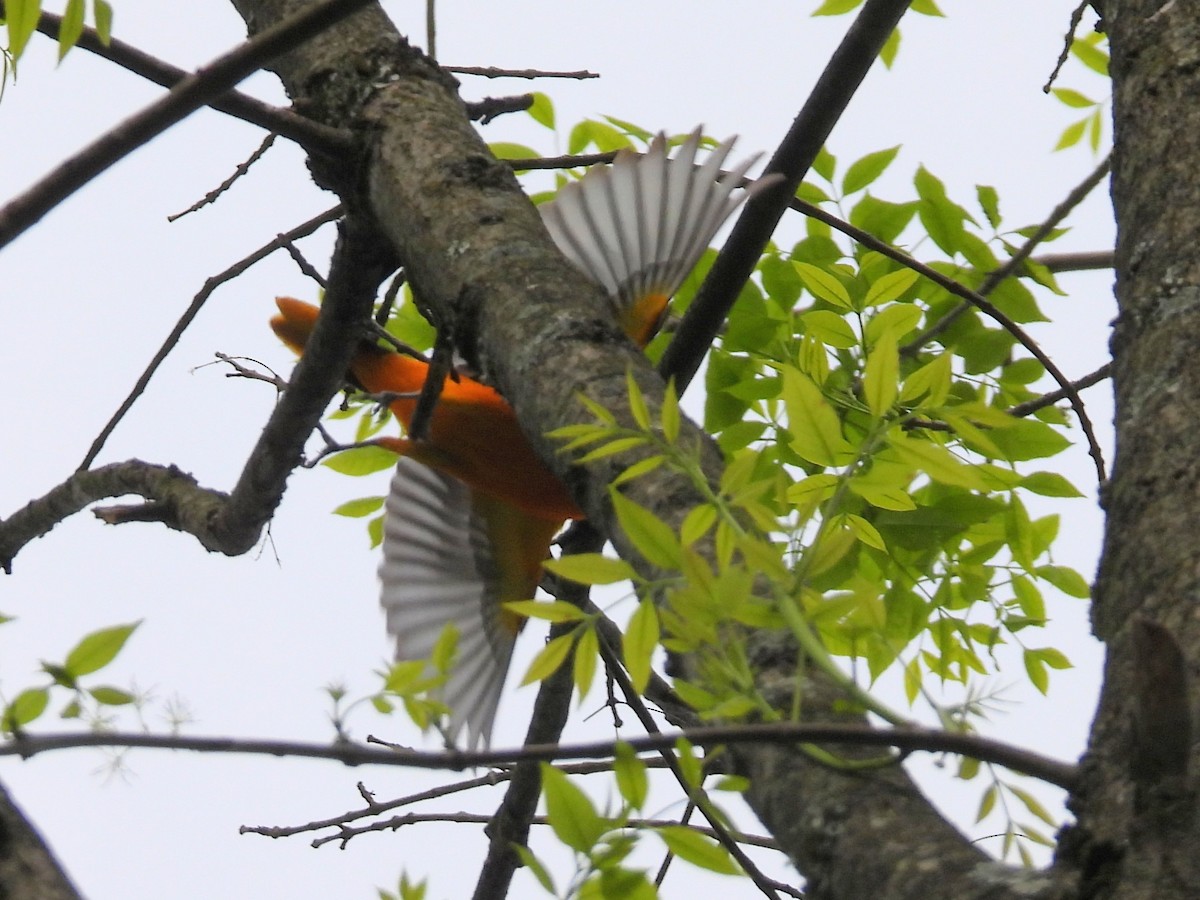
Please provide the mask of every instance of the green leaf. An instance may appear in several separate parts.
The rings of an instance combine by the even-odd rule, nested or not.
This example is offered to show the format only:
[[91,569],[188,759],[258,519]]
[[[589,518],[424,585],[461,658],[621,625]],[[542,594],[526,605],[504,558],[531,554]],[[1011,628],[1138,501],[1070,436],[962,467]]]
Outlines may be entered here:
[[1098,74],[1108,78],[1108,70],[1109,58],[1107,54],[1096,45],[1103,39],[1103,35],[1095,34],[1075,39],[1071,46],[1071,53],[1086,66]]
[[23,691],[15,697],[5,710],[3,720],[3,729],[12,732],[36,720],[45,710],[49,701],[49,691],[45,688],[31,688]]
[[850,309],[853,305],[846,288],[836,276],[824,269],[810,263],[794,261],[793,265],[805,286],[814,297],[839,307]]
[[545,866],[532,852],[528,847],[512,841],[509,846],[515,851],[525,867],[536,879],[546,892],[557,898],[558,893],[549,872]]
[[782,371],[783,396],[788,415],[788,433],[791,438],[791,448],[805,460],[826,467],[837,466],[849,461],[853,450],[842,434],[837,414],[815,383],[805,375],[789,366]]
[[111,43],[111,33],[113,17],[113,10],[108,0],[94,0],[93,11],[96,31],[102,43],[107,46]]
[[893,333],[888,332],[875,346],[868,355],[863,375],[863,392],[869,409],[873,416],[880,418],[890,412],[899,392],[899,359],[897,342]]
[[645,803],[648,793],[648,777],[645,763],[637,757],[629,744],[619,740],[615,746],[613,767],[619,793],[631,809],[640,810]]
[[947,485],[963,487],[973,490],[987,490],[987,483],[975,469],[959,460],[945,447],[926,441],[908,438],[898,433],[889,434],[889,442],[900,460],[921,470],[934,480]]
[[644,395],[634,377],[632,367],[626,373],[627,390],[632,414],[639,427],[644,430],[650,430],[650,418]]
[[813,163],[812,168],[818,175],[826,181],[832,183],[833,178],[836,168],[836,157],[832,154],[823,146],[818,153],[816,158]]
[[85,13],[85,0],[69,0],[63,15],[58,37],[58,58],[60,62],[65,56],[76,44],[83,30]]
[[527,111],[528,115],[537,123],[551,130],[555,129],[555,114],[553,102],[549,96],[542,92],[532,92],[533,102]]
[[573,665],[573,679],[581,702],[588,693],[595,676],[599,654],[599,644],[596,632],[593,627],[584,627],[576,644]]
[[610,491],[614,509],[622,529],[639,552],[652,564],[664,569],[679,569],[682,557],[682,546],[678,538],[670,527],[648,510],[640,506],[617,491]]
[[131,693],[111,686],[100,686],[89,690],[90,695],[99,703],[112,706],[127,705],[134,702],[135,698]]
[[868,194],[858,201],[852,209],[850,215],[851,224],[868,232],[888,243],[894,243],[907,226],[918,209],[919,203],[915,201],[904,203],[894,203],[876,198]]
[[535,159],[541,155],[534,149],[525,145],[509,142],[493,142],[488,145],[490,150],[497,159],[507,160],[516,159]]
[[901,35],[899,28],[894,28],[885,41],[879,52],[879,57],[887,69],[891,68],[898,54]]
[[574,634],[566,634],[555,638],[548,642],[539,652],[530,665],[521,683],[522,686],[541,681],[553,674],[562,666],[572,649],[574,638]]
[[546,805],[548,822],[558,838],[565,844],[578,852],[585,853],[590,852],[608,827],[583,791],[571,782],[565,774],[546,763],[541,763],[542,787]]
[[850,529],[860,542],[877,549],[886,552],[887,548],[884,540],[876,528],[862,517],[852,514],[845,514],[845,520]]
[[1045,664],[1035,651],[1026,649],[1023,654],[1024,666],[1031,683],[1044,695],[1047,693],[1049,682]]
[[944,17],[944,14],[933,0],[914,0],[910,8],[912,12],[923,15],[935,17]]
[[[855,9],[862,4],[863,0],[826,0],[810,15],[815,16],[833,16],[845,14]],[[831,180],[829,176],[826,180]]]
[[997,798],[998,790],[997,785],[993,782],[985,791],[982,797],[975,821],[980,822],[988,816],[994,808]]
[[741,870],[734,862],[725,848],[712,839],[681,824],[671,826],[661,826],[655,829],[670,851],[680,858],[697,866],[718,873],[732,875],[741,874]]
[[638,608],[631,617],[624,637],[623,652],[625,663],[635,690],[642,694],[650,680],[652,656],[658,645],[660,637],[660,629],[656,607],[650,599],[646,598],[641,601]]
[[69,653],[64,664],[64,669],[73,679],[96,671],[108,665],[120,651],[129,637],[140,624],[139,622],[102,629],[85,636]]
[[668,383],[665,390],[663,403],[660,412],[660,420],[664,438],[669,444],[674,444],[678,438],[681,421],[678,397],[673,377]]
[[887,168],[895,158],[901,148],[897,145],[891,148],[867,154],[850,165],[842,179],[842,189],[844,194],[851,194],[863,189],[875,181]]
[[1018,486],[1034,493],[1044,496],[1067,498],[1075,498],[1085,496],[1064,477],[1056,473],[1048,472],[1037,472],[1023,477]]
[[1063,131],[1053,149],[1055,151],[1063,150],[1075,145],[1082,139],[1084,132],[1089,120],[1085,118],[1069,125]]
[[356,447],[338,453],[324,460],[323,465],[341,474],[358,477],[391,468],[396,465],[397,455],[393,452],[376,445]]
[[1065,88],[1055,88],[1051,91],[1055,97],[1067,106],[1073,108],[1088,108],[1096,105],[1097,103],[1076,90]]
[[5,0],[5,15],[8,33],[8,51],[14,61],[18,60],[35,30],[40,16],[41,0]]
[[983,185],[976,185],[977,200],[990,225],[994,229],[998,228],[1002,220],[999,210],[999,204],[998,193],[994,187]]
[[549,601],[525,600],[523,601],[508,601],[503,604],[504,608],[524,617],[548,621],[554,623],[561,623],[583,621],[588,616],[576,606],[565,601]]
[[[916,271],[908,268],[902,268],[875,279],[868,289],[863,303],[864,307],[880,305],[896,300],[912,287],[920,276]],[[919,320],[921,311],[916,307],[909,307],[917,311]]]
[[586,553],[566,556],[557,559],[544,561],[543,567],[554,574],[580,584],[591,585],[606,585],[636,578],[636,573],[628,563],[621,559],[608,557],[598,553]]
[[901,402],[908,403],[915,401],[928,393],[927,403],[932,406],[940,406],[947,399],[951,387],[952,371],[952,355],[948,351],[935,357],[928,363],[909,374],[905,380],[900,395]]
[[371,514],[382,508],[385,498],[377,496],[361,498],[345,502],[334,509],[333,513],[337,515],[354,518],[360,518]]
[[914,184],[921,199],[918,214],[930,237],[944,252],[954,255],[962,250],[964,231],[963,222],[967,217],[965,211],[946,196],[944,183],[922,166],[914,178]]
[[1035,568],[1034,574],[1069,596],[1084,599],[1090,597],[1090,586],[1084,577],[1074,569],[1056,565],[1045,565]]
[[1070,447],[1070,441],[1057,430],[1051,426],[1034,419],[1025,418],[1017,420],[1008,427],[994,429],[989,435],[992,441],[1004,454],[1004,458],[1011,462],[1025,461],[1053,456]]
[[814,337],[823,344],[840,349],[848,349],[858,345],[858,337],[844,317],[829,310],[812,310],[803,314],[800,319],[806,333]]

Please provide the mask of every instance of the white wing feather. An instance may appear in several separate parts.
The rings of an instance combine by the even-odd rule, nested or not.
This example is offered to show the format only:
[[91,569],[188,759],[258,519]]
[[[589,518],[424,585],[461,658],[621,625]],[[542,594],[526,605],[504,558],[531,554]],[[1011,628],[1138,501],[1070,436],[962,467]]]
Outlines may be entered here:
[[744,174],[760,156],[751,157],[723,176],[720,169],[737,138],[730,138],[715,148],[701,166],[695,163],[702,133],[699,128],[690,135],[674,158],[670,158],[664,135],[657,135],[644,155],[621,152],[610,167],[592,169],[582,180],[564,186],[553,201],[541,205],[542,218],[556,244],[573,263],[605,288],[619,308],[630,305],[651,293],[671,296],[696,263],[724,221],[755,189],[738,190]]
[[399,460],[387,499],[381,567],[381,603],[386,612],[388,634],[395,636],[397,660],[427,660],[446,626],[452,622],[458,631],[458,655],[439,697],[452,711],[446,735],[453,743],[464,726],[468,733],[467,746],[488,745],[515,638],[498,620],[499,599],[494,590],[497,578],[485,525],[472,509],[471,492],[462,482],[404,456]]

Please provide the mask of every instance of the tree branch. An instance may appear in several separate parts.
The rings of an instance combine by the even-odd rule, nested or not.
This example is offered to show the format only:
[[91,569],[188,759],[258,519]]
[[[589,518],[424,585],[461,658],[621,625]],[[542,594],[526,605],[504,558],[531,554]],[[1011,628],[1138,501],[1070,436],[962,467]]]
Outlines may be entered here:
[[367,5],[373,0],[321,0],[300,11],[292,18],[253,38],[177,84],[167,95],[118,125],[84,149],[58,166],[40,181],[0,210],[0,249],[5,246],[74,192],[131,152],[262,67],[264,63],[314,36]]
[[680,393],[691,382],[706,352],[721,328],[743,285],[749,278],[797,188],[912,0],[866,0],[765,170],[763,175],[782,174],[785,183],[750,198],[660,361],[659,369],[665,377],[674,377]]
[[[453,771],[533,761],[608,759],[613,756],[614,741],[529,745],[516,749],[419,751],[368,738],[368,742],[383,745],[389,749],[376,749],[356,743],[310,744],[284,741],[105,732],[38,734],[25,732],[0,745],[0,755],[27,758],[51,751],[89,747],[121,747],[295,757],[333,761],[349,766],[370,765]],[[976,735],[921,728],[890,729],[827,723],[773,723],[688,729],[621,739],[637,753],[650,753],[673,748],[681,737],[700,747],[771,746],[793,747],[802,743],[895,748],[903,752],[954,753],[993,763],[1069,790],[1075,785],[1079,774],[1076,767],[1015,746]]]
[[[332,157],[341,157],[352,151],[355,145],[351,134],[321,125],[291,111],[272,106],[240,92],[230,90],[208,101],[207,105],[216,110],[292,140],[309,152]],[[176,67],[116,38],[105,44],[93,29],[84,27],[77,42],[77,46],[114,63],[148,80],[167,88],[171,88],[192,76],[186,71]],[[42,12],[37,31],[57,41],[61,28],[62,16]]]

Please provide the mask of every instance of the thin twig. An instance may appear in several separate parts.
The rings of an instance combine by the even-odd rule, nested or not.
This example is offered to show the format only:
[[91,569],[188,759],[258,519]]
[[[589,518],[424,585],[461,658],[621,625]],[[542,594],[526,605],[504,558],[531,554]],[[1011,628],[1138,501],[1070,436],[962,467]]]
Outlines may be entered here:
[[502,97],[487,97],[479,101],[468,102],[466,106],[468,117],[485,125],[488,124],[500,115],[526,111],[533,105],[534,95],[526,93],[521,95]]
[[162,98],[115,126],[95,141],[59,165],[29,189],[0,209],[0,248],[4,247],[73,193],[121,159],[259,69],[268,61],[300,44],[367,5],[372,0],[319,0],[275,26],[267,29],[177,84]]
[[[983,282],[974,294],[986,297],[1002,282],[1016,271],[1037,246],[1045,240],[1062,221],[1089,195],[1108,173],[1111,167],[1111,152],[1096,168],[1059,203],[1012,257],[997,269],[987,274]],[[902,354],[911,356],[929,342],[943,333],[973,306],[977,306],[971,298],[967,297],[961,303],[901,349]]]
[[231,176],[195,203],[180,213],[169,215],[166,220],[172,223],[215,202],[221,195],[231,188],[236,181],[248,173],[251,166],[261,158],[273,144],[278,135],[272,131],[263,140],[258,148],[243,162],[238,165]]
[[[701,786],[691,784],[675,756],[675,750],[665,748],[659,751],[664,761],[691,802],[695,804],[715,832],[715,838],[742,868],[764,896],[779,900],[776,886],[742,850],[734,836],[717,813]],[[612,647],[602,640],[600,644],[600,651],[609,672],[624,695],[626,701],[649,735],[661,735],[661,730],[646,707]]]
[[[614,753],[615,741],[532,745],[514,749],[420,751],[369,738],[368,742],[389,749],[376,749],[356,743],[312,744],[285,741],[106,732],[37,734],[25,732],[0,745],[0,755],[28,758],[43,752],[86,747],[136,747],[216,753],[239,753],[330,760],[349,765],[376,765],[454,771],[534,760],[610,759]],[[839,743],[863,746],[889,746],[905,752],[955,753],[1002,766],[1071,791],[1078,781],[1077,767],[1022,748],[977,735],[925,728],[874,728],[869,726],[826,723],[773,723],[699,728],[623,739],[635,753],[648,753],[674,747],[681,736],[697,745]]]
[[1087,8],[1093,4],[1094,0],[1081,0],[1072,12],[1069,27],[1064,37],[1063,46],[1057,61],[1047,81],[1043,87],[1043,92],[1048,94],[1051,90],[1054,82],[1063,66],[1069,58],[1070,49],[1075,39],[1075,34]]
[[[240,92],[230,90],[208,102],[211,108],[292,140],[310,153],[332,158],[343,157],[357,146],[353,134],[314,121],[289,110],[272,106]],[[93,29],[84,27],[77,42],[77,46],[114,63],[154,83],[170,88],[189,77],[189,73],[115,38],[105,43]],[[62,20],[60,16],[42,12],[37,31],[55,40],[59,38]]]
[[[1010,407],[1007,412],[1014,417],[1025,417],[1041,409],[1061,401],[1069,396],[1065,390],[1059,389]],[[1095,371],[1072,382],[1072,386],[1075,391],[1080,391],[1096,384],[1110,377],[1112,372],[1112,362],[1105,364]]]
[[313,232],[322,225],[340,218],[343,212],[342,207],[338,205],[314,217],[271,241],[219,274],[208,279],[193,299],[120,406],[93,441],[77,471],[82,471],[91,466],[116,427],[144,391],[154,374],[217,287],[237,277],[255,264],[289,243]]
[[527,79],[550,78],[573,79],[579,80],[599,78],[599,74],[585,70],[569,71],[552,71],[532,69],[510,69],[495,67],[461,66],[442,66],[445,70],[453,73],[479,76],[491,78],[509,77]]
[[[845,234],[869,249],[874,250],[915,271],[990,317],[1003,327],[1043,365],[1047,372],[1066,393],[1077,416],[1089,447],[1089,454],[1093,459],[1099,480],[1102,484],[1106,479],[1102,450],[1082,400],[1059,368],[1022,327],[1014,322],[983,296],[950,277],[917,260],[866,232],[804,201],[793,199],[790,203],[791,208],[818,219]],[[905,352],[922,340],[920,336],[901,350]]]
[[564,169],[605,164],[610,163],[616,158],[618,151],[611,151],[602,153],[575,155],[566,155],[555,157],[543,157],[500,160],[516,171],[554,169]]
[[[336,834],[313,839],[311,845],[314,849],[337,841],[343,850],[351,839],[360,835],[373,832],[394,831],[406,826],[433,822],[467,824],[488,824],[492,817],[487,815],[463,812],[443,813],[408,813],[360,826],[342,826]],[[771,837],[739,833],[737,839],[740,844],[779,851],[778,843]],[[633,818],[625,821],[625,827],[651,829],[667,827],[677,827],[680,823],[673,820]],[[700,834],[716,839],[717,833],[714,829],[698,825],[684,824],[690,829]],[[551,824],[547,816],[535,816],[530,819],[531,825],[545,826]],[[254,829],[241,828],[239,833],[265,833]]]

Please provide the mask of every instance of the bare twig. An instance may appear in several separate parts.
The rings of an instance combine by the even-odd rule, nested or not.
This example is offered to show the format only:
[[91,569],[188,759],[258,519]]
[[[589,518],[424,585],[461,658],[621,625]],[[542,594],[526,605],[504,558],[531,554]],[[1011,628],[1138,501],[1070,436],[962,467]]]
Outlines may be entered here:
[[53,170],[33,186],[0,210],[0,248],[4,247],[66,198],[122,158],[259,69],[267,61],[293,48],[367,5],[372,0],[320,0],[277,25],[267,29],[176,85],[165,96],[119,124]]
[[180,213],[169,215],[166,220],[173,222],[208,205],[212,204],[240,178],[249,172],[250,167],[262,157],[272,145],[278,135],[273,132],[267,135],[256,150],[243,162],[238,165],[231,176],[191,206]]
[[269,242],[224,271],[208,279],[189,305],[118,409],[93,441],[77,471],[82,471],[92,465],[109,437],[143,392],[154,374],[217,287],[235,278],[272,253],[298,239],[310,234],[322,225],[340,218],[343,212],[340,205],[327,210]]
[[488,97],[479,101],[469,102],[466,105],[468,116],[473,120],[479,121],[483,124],[488,124],[500,115],[528,110],[534,102],[534,97],[531,93],[513,96],[501,97]]
[[1075,39],[1075,34],[1087,8],[1093,4],[1094,0],[1080,0],[1077,6],[1072,10],[1069,27],[1065,35],[1062,49],[1054,67],[1043,88],[1043,93],[1049,93],[1060,71],[1069,57],[1070,49]]
[[[409,813],[361,826],[344,826],[335,834],[314,839],[310,844],[315,848],[338,841],[343,849],[350,840],[359,835],[372,832],[393,831],[409,825],[433,822],[446,822],[464,824],[487,824],[492,818],[486,815],[463,812],[451,813]],[[634,818],[624,822],[627,827],[648,829],[679,826],[679,821],[664,819],[642,819]],[[740,844],[774,850],[779,849],[776,841],[769,837],[739,833],[737,839]],[[697,825],[685,825],[690,829],[715,839],[718,833],[713,829]],[[543,826],[551,824],[546,816],[532,816],[529,824]],[[252,832],[259,833],[253,829],[241,829],[242,833]]]
[[461,66],[442,66],[445,70],[453,73],[479,76],[491,78],[509,77],[527,79],[550,78],[573,79],[579,80],[599,78],[599,74],[585,70],[569,71],[552,71],[532,69],[510,69],[495,67]]
[[[1042,395],[1038,397],[1010,407],[1008,413],[1015,417],[1022,417],[1027,416],[1041,409],[1054,404],[1068,397],[1067,391],[1060,389]],[[1077,392],[1092,386],[1110,377],[1112,372],[1112,363],[1106,363],[1095,371],[1072,382],[1072,388]]]
[[[239,753],[329,760],[349,765],[377,765],[453,771],[533,760],[609,759],[613,756],[614,742],[605,741],[577,744],[542,744],[507,750],[462,751],[458,750],[424,751],[390,745],[375,738],[367,741],[390,749],[376,749],[356,743],[312,744],[283,741],[104,732],[61,733],[38,735],[26,732],[0,745],[0,756],[29,757],[50,751],[88,747],[136,747],[216,753]],[[1072,791],[1078,779],[1077,767],[1028,750],[976,735],[923,728],[875,728],[868,726],[825,723],[774,723],[699,728],[624,739],[637,754],[673,748],[680,737],[705,747],[739,744],[767,744],[834,743],[864,746],[889,746],[905,752],[954,753],[993,763]]]
[[590,166],[611,163],[617,155],[617,150],[603,153],[517,159],[502,160],[500,161],[517,171],[553,169],[563,169]]

